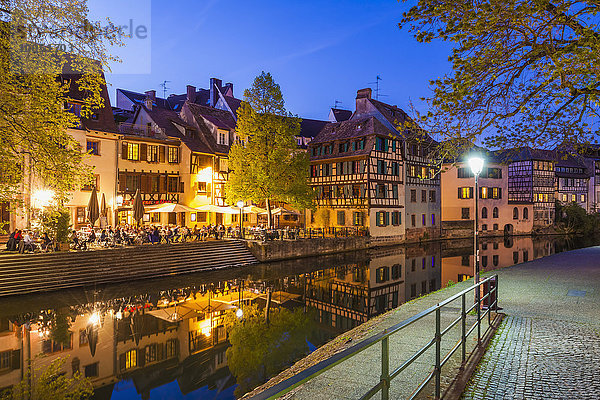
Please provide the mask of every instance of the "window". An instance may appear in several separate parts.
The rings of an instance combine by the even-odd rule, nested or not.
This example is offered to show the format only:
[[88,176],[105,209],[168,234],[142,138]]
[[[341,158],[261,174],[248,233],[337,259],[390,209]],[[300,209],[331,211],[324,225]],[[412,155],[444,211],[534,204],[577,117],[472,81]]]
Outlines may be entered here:
[[416,191],[415,189],[411,189],[410,196],[411,194],[411,202],[416,202]]
[[91,364],[84,367],[84,373],[86,378],[98,377],[98,369],[99,363],[97,362],[92,364]]
[[585,202],[585,196],[586,195],[582,194],[580,196],[580,202]]
[[361,212],[353,212],[353,225],[356,226],[363,226],[364,224],[364,214]]
[[492,189],[491,187],[491,198],[494,199],[501,199],[502,197],[502,192],[501,188],[497,187],[493,187]]
[[458,198],[461,199],[472,199],[473,197],[473,188],[471,187],[459,187],[458,190]]
[[157,355],[157,345],[155,344],[151,344],[145,347],[145,362],[148,363],[154,362],[158,360]]
[[460,178],[470,178],[474,177],[474,176],[470,168],[457,168],[457,177]]
[[498,218],[499,216],[499,212],[498,207],[494,207],[493,209],[492,216],[494,218]]
[[387,226],[389,223],[389,212],[388,212],[381,211],[376,213],[376,225],[379,226]]
[[576,196],[577,195],[573,194],[571,196],[571,202],[576,202]]
[[416,226],[416,216],[417,215],[413,214],[411,216],[411,226],[414,227]]
[[389,280],[389,268],[387,267],[381,267],[376,270],[376,281],[377,283],[381,283],[385,282]]
[[88,343],[88,339],[87,332],[85,329],[81,329],[79,332],[79,346],[87,345]]
[[11,362],[12,352],[13,351],[10,350],[6,351],[0,352],[0,371],[3,371],[11,369]]
[[519,259],[519,254],[516,250],[514,253],[513,251],[513,263],[516,264],[518,263]]
[[377,193],[376,197],[381,199],[385,199],[386,197],[386,185],[384,184],[378,184],[376,185]]
[[395,212],[392,212],[392,225],[396,226],[401,225],[401,213],[397,211],[393,211]]
[[483,268],[486,268],[488,264],[488,256],[482,256],[481,259],[481,264]]
[[514,207],[513,210],[513,218],[514,220],[518,220],[519,218],[519,211],[517,207]]
[[392,186],[392,198],[394,199],[398,199],[398,185],[394,184]]
[[528,213],[528,209],[526,206],[523,210],[523,219],[528,220],[529,218]]
[[84,224],[86,220],[86,208],[84,207],[77,207],[76,210],[76,223],[79,224]]
[[394,264],[391,268],[391,278],[395,280],[400,279],[401,275],[401,265],[399,264]]
[[487,224],[482,224],[482,231],[487,231]]
[[484,218],[488,218],[488,211],[486,207],[483,207],[481,211],[481,217]]
[[179,178],[177,177],[168,177],[168,181],[167,179],[168,184],[167,191],[173,193],[178,193],[179,191]]
[[96,155],[100,155],[100,142],[98,141],[87,140],[87,146],[86,146],[88,155],[89,154]]
[[139,159],[139,144],[135,143],[127,143],[127,159],[129,160],[138,161]]
[[480,199],[487,199],[488,197],[488,188],[486,187],[480,187]]
[[229,134],[227,131],[223,131],[219,130],[217,134],[217,140],[218,144],[223,145],[228,145],[228,142]]
[[168,147],[168,162],[171,163],[178,163],[179,161],[179,148],[177,147]]
[[178,342],[177,339],[170,339],[166,341],[165,350],[165,357],[167,358],[171,358],[176,356],[178,352],[178,345],[177,347]]
[[344,226],[345,224],[345,212],[343,211],[338,211],[337,214],[337,224],[341,226]]
[[122,369],[129,369],[133,368],[137,366],[137,349],[133,349],[128,351],[124,354],[124,366],[122,366]]
[[493,255],[493,266],[498,266],[499,260],[499,256],[497,255]]
[[387,168],[385,160],[377,160],[377,173],[380,174],[386,174],[387,172]]
[[436,220],[435,214],[431,214],[431,222],[432,226],[435,226]]
[[392,175],[396,176],[400,176],[400,170],[399,163],[397,162],[392,162]]
[[421,202],[425,203],[426,201],[427,203],[427,192],[426,190],[422,190],[421,193]]
[[99,174],[95,174],[90,183],[83,186],[81,190],[86,191],[92,191],[95,187],[99,192],[100,188],[99,184],[100,176]]
[[376,140],[376,150],[379,151],[387,151],[387,139],[379,137],[377,137]]
[[493,230],[496,231],[498,230],[498,224],[496,223],[497,224],[493,224]]
[[421,261],[422,265],[422,269],[425,269],[426,267],[426,258],[422,258]]
[[461,211],[461,218],[464,219],[470,219],[470,209],[468,208],[462,208]]
[[429,193],[429,202],[435,203],[436,201],[436,191],[434,190],[430,190]]
[[426,226],[426,214],[422,214],[422,226]]
[[159,153],[158,146],[156,145],[148,145],[147,154],[147,161],[150,162],[155,163],[159,162]]

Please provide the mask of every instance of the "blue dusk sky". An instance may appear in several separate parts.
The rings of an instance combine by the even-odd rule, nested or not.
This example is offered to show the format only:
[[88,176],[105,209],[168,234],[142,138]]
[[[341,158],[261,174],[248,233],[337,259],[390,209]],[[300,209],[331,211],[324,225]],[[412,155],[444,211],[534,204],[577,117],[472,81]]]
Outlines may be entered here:
[[[450,45],[443,43],[419,44],[406,29],[400,30],[397,25],[409,4],[393,0],[299,1],[264,0],[252,2],[235,0],[161,1],[141,0],[136,5],[146,4],[143,10],[138,7],[110,7],[109,13],[116,24],[133,26],[134,32],[140,24],[148,27],[148,36],[143,27],[136,45],[126,39],[126,46],[118,51],[124,61],[118,68],[122,73],[107,74],[111,103],[115,103],[115,89],[122,88],[141,92],[154,89],[162,97],[161,81],[169,80],[167,93],[185,93],[187,84],[207,89],[211,76],[233,83],[236,97],[242,97],[244,91],[263,70],[271,73],[282,89],[288,110],[304,118],[325,119],[336,100],[341,101],[340,108],[354,110],[354,100],[357,89],[374,86],[376,76],[380,75],[380,100],[408,110],[409,102],[414,100],[422,111],[423,105],[418,98],[429,95],[429,81],[450,71],[448,60]],[[91,3],[92,14],[104,15],[105,6],[95,9]],[[105,5],[106,1],[90,0]]]

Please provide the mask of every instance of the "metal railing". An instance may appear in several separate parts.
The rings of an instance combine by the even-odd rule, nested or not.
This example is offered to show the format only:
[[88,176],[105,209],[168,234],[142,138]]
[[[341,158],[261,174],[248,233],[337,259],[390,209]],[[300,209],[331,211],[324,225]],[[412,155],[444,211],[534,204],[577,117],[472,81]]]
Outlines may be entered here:
[[[484,336],[491,327],[491,310],[498,311],[498,276],[494,275],[427,309],[335,355],[252,397],[251,400],[266,399],[274,399],[281,396],[289,391],[376,344],[381,342],[381,372],[380,381],[366,392],[360,399],[370,399],[381,391],[381,398],[385,400],[389,399],[390,383],[396,377],[429,349],[435,345],[435,361],[432,371],[412,393],[409,398],[413,399],[422,392],[430,381],[434,379],[435,391],[434,395],[437,400],[441,397],[441,372],[442,368],[460,347],[462,355],[462,363],[466,363],[467,353],[467,338],[477,329],[477,346],[481,346],[481,322],[487,315],[488,321],[488,327],[484,333]],[[425,317],[435,312],[435,332],[431,340],[399,366],[390,372],[390,364],[389,337]],[[442,330],[441,323],[441,309],[460,298],[462,303],[460,316]],[[442,359],[441,343],[442,337],[460,322],[461,326],[461,337]],[[475,309],[477,319],[467,331],[467,315]],[[472,291],[476,292],[469,297],[475,300],[473,305],[467,308],[467,297]],[[481,305],[484,301],[486,310],[482,313]],[[481,296],[481,287],[486,290],[485,296]]]

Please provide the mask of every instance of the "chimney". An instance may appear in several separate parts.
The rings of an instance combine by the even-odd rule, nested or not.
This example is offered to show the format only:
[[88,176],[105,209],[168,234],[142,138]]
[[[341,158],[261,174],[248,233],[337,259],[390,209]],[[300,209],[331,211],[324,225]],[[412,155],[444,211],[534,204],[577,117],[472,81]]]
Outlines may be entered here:
[[233,87],[233,83],[226,83],[223,89],[223,94],[229,96],[234,97]]
[[154,101],[156,98],[156,91],[154,90],[150,90],[145,92],[145,95]]
[[188,85],[186,86],[187,90],[187,101],[191,102],[191,103],[195,102],[196,92],[196,87],[192,85]]
[[144,100],[144,104],[147,109],[151,111],[153,106],[153,102],[152,98],[148,95],[147,94]]
[[357,91],[356,102],[356,115],[364,114],[368,113],[370,100],[372,95],[372,88],[364,88],[366,89],[361,89]]
[[222,88],[222,80],[215,78],[210,78],[210,106],[213,107],[215,106],[217,101],[218,101],[219,96],[217,90],[221,90]]

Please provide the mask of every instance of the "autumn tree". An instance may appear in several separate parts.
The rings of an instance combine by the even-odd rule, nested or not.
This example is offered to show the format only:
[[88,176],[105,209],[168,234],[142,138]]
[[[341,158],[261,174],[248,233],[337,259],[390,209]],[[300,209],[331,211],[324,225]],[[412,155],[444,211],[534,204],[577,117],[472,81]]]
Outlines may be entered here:
[[528,145],[544,148],[562,145],[574,148],[597,141],[600,86],[600,32],[598,16],[600,9],[596,1],[542,0],[493,0],[471,1],[420,0],[404,14],[400,26],[408,26],[418,42],[445,41],[454,45],[449,59],[453,71],[443,77],[431,81],[433,93],[426,101],[429,107],[428,111],[419,115],[419,123],[429,131],[452,145],[480,142],[495,149]]
[[232,146],[229,155],[229,164],[230,172],[226,192],[228,202],[234,204],[239,200],[250,200],[256,202],[265,202],[268,213],[268,225],[272,226],[271,201],[282,201],[300,208],[309,207],[312,201],[312,191],[308,185],[309,159],[307,153],[298,149],[295,138],[300,132],[300,119],[292,116],[285,110],[283,96],[279,87],[270,74],[263,71],[261,75],[255,78],[252,87],[244,92],[244,101],[238,110],[236,133],[240,140]]
[[[106,52],[106,44],[118,42],[119,29],[108,22],[102,24],[87,20],[88,10],[85,0],[48,0],[37,2],[17,0],[3,3],[0,7],[0,142],[0,201],[18,201],[22,195],[21,183],[30,175],[34,175],[36,181],[54,190],[60,198],[89,178],[90,171],[82,165],[85,154],[66,130],[80,124],[80,118],[64,106],[76,94],[81,108],[80,117],[89,118],[94,111],[104,106],[100,91],[104,82],[102,70],[112,59]],[[61,74],[66,77],[75,79],[58,79]]]

